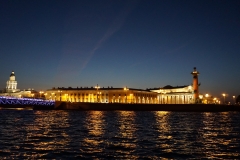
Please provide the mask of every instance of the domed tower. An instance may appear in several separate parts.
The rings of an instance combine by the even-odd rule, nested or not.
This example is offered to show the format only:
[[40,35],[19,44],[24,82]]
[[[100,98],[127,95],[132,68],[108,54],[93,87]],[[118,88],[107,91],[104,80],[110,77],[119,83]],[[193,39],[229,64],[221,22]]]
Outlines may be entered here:
[[8,92],[14,92],[18,91],[17,86],[17,81],[15,79],[15,75],[13,70],[10,76],[9,81],[6,82],[6,92],[10,93]]
[[196,67],[194,67],[194,71],[190,73],[193,75],[193,84],[194,98],[194,99],[197,104],[199,97],[199,90],[198,85],[199,87],[198,80],[198,75],[200,74],[196,69]]

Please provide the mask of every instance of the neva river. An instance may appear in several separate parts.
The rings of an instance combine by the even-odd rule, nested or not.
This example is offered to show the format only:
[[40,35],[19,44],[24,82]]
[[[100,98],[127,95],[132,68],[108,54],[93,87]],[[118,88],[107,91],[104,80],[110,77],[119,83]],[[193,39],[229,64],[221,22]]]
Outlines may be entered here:
[[81,159],[85,158],[96,159],[158,159],[162,158],[171,159],[198,159],[202,158],[217,159],[240,159],[240,112],[168,112],[156,111],[152,112],[116,111],[58,111],[54,110],[50,111],[18,110],[0,110],[0,159],[39,159]]

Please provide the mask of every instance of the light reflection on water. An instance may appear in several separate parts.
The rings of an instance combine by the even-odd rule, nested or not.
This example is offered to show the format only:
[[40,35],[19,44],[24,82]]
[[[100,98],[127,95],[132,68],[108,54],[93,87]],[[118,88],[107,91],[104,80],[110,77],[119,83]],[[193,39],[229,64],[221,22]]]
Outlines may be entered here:
[[198,113],[190,112],[164,112],[160,111],[148,112],[120,111],[105,112],[101,111],[43,111],[25,110],[21,111],[15,110],[0,110],[0,158],[11,159],[15,158],[20,159],[35,159],[39,158],[46,159],[93,158],[106,159],[143,159],[147,158],[151,159],[168,158],[166,159],[211,158],[236,159],[240,158],[240,112],[221,112],[217,113],[211,112],[202,112]]

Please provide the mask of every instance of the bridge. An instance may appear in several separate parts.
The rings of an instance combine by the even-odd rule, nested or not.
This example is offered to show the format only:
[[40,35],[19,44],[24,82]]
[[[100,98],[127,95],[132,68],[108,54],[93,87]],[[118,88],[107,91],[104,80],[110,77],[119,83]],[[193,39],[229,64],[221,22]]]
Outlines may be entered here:
[[34,99],[28,98],[20,98],[10,97],[0,96],[0,105],[14,105],[31,106],[53,106],[55,105],[55,101],[51,100]]

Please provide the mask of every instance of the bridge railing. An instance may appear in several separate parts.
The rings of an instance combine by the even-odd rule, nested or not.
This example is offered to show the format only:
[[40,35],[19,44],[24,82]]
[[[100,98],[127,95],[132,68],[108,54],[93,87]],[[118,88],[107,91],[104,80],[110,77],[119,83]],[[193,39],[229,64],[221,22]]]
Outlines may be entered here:
[[55,104],[55,101],[51,100],[34,99],[28,98],[20,98],[10,97],[0,96],[0,104],[9,105],[40,105],[51,106]]

